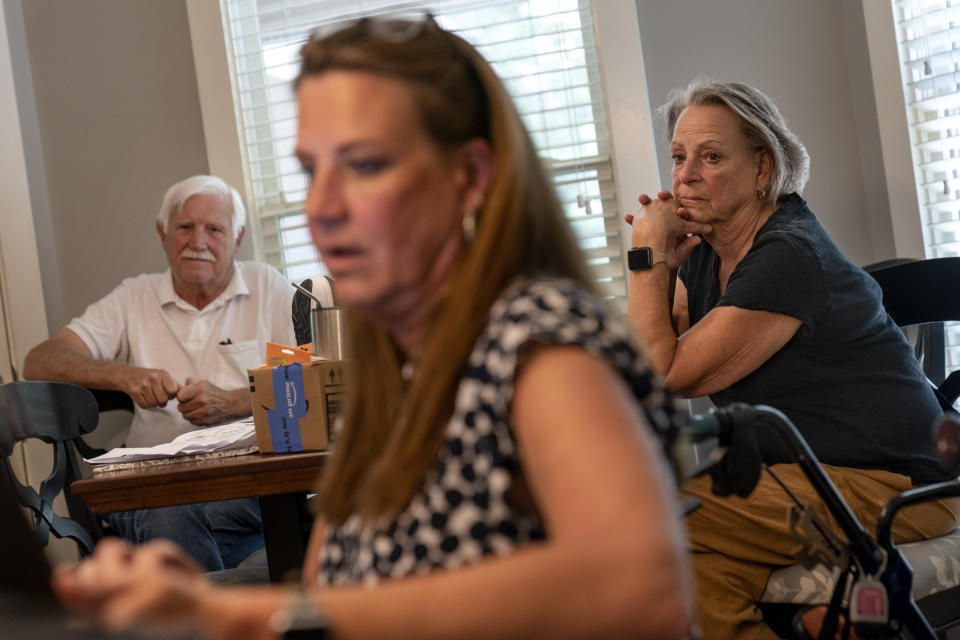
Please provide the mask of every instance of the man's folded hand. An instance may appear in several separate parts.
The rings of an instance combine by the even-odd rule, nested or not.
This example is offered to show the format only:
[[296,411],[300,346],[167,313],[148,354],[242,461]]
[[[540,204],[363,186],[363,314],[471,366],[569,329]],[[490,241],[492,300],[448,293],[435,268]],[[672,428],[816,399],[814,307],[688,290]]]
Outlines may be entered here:
[[[188,377],[185,384],[179,391],[176,396],[179,402],[178,409],[185,419],[198,426],[207,426],[220,423],[238,417],[236,405],[237,399],[237,392],[227,391],[206,380],[196,380]],[[241,390],[246,394],[246,390]]]
[[125,376],[123,389],[133,400],[138,406],[145,409],[165,406],[168,400],[176,397],[181,387],[166,370],[134,367],[130,367]]

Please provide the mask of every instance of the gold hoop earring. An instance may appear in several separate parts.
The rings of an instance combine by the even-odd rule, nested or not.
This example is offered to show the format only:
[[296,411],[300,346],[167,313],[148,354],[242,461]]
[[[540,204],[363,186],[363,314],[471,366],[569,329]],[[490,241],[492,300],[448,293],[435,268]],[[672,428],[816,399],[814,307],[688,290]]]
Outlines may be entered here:
[[477,208],[471,207],[465,210],[462,218],[463,236],[467,244],[473,243],[476,233]]

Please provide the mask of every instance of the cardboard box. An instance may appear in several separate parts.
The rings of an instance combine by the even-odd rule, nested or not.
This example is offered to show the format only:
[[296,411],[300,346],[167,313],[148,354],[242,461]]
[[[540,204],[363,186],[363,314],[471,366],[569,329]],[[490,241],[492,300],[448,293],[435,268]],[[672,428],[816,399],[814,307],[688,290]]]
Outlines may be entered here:
[[308,363],[295,363],[285,366],[249,370],[252,409],[258,446],[263,453],[277,453],[327,450],[334,439],[333,432],[335,421],[342,411],[345,393],[344,372],[344,361],[320,361]]

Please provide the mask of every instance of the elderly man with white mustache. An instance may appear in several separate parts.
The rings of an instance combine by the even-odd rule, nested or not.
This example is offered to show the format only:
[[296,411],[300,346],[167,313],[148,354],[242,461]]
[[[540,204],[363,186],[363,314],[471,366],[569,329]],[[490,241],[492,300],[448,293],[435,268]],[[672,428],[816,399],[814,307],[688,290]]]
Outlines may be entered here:
[[[155,225],[170,266],[166,272],[130,277],[56,334],[30,351],[24,363],[24,376],[28,379],[62,381],[97,389],[114,389],[128,393],[136,406],[126,446],[150,446],[169,441],[187,431],[244,417],[251,411],[247,370],[266,362],[266,341],[294,344],[291,308],[293,289],[275,269],[262,263],[234,260],[244,234],[245,211],[238,193],[219,178],[202,175],[188,178],[168,188]],[[263,543],[257,501],[249,499],[111,514],[105,519],[126,538],[137,543],[156,538],[170,538],[184,547],[208,570],[231,568]]]

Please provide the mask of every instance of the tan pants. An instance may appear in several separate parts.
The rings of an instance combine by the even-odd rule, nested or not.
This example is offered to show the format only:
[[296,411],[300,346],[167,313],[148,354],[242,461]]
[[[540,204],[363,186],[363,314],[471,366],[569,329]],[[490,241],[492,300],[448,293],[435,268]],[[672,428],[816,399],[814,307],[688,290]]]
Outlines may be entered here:
[[[757,605],[772,569],[795,563],[801,546],[789,530],[787,515],[791,500],[767,473],[763,473],[756,489],[746,500],[735,496],[721,498],[711,494],[709,476],[697,478],[684,485],[683,492],[700,498],[703,504],[687,518],[696,582],[697,611],[705,640],[776,639],[776,635],[764,624]],[[859,521],[873,534],[882,507],[894,496],[914,487],[908,477],[884,471],[823,466]],[[899,543],[940,536],[956,528],[960,514],[960,499],[953,498],[906,508],[895,519],[892,538]],[[779,464],[771,468],[803,504],[811,504],[842,538],[839,529],[797,464]]]

